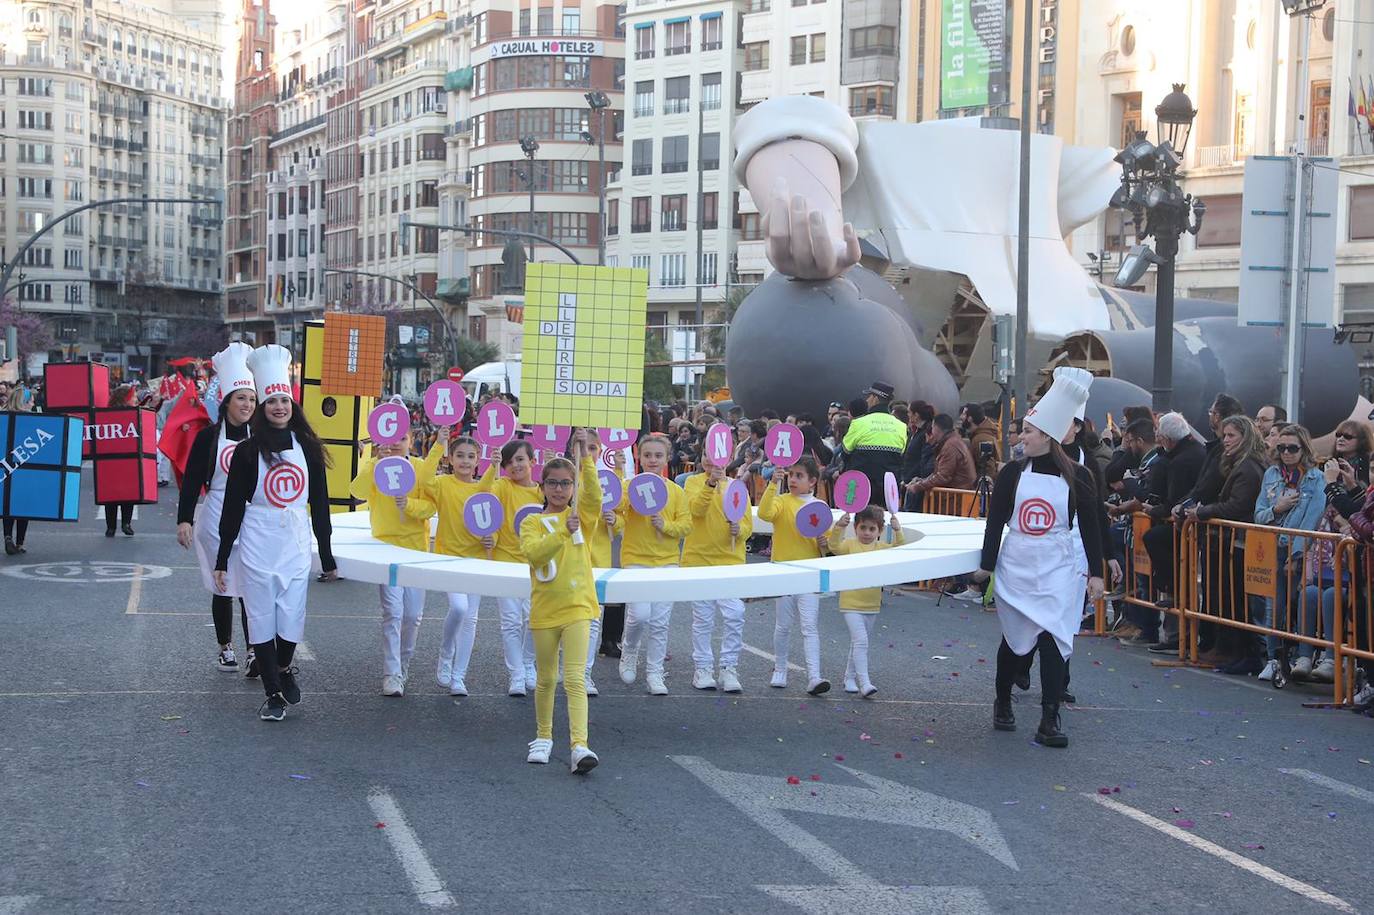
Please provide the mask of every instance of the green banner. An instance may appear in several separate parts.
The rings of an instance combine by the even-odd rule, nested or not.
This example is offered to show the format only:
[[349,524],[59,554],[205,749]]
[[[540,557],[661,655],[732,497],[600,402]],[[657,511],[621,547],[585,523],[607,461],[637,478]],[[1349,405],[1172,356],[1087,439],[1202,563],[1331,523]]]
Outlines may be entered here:
[[1006,8],[1002,0],[943,0],[941,59],[940,106],[944,111],[1000,105],[1006,101]]

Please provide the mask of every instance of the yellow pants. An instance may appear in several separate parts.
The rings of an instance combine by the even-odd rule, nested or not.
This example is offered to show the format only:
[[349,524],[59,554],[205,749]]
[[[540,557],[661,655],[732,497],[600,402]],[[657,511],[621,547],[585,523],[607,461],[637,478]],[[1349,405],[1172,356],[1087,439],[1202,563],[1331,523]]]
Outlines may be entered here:
[[558,628],[532,629],[537,675],[537,684],[535,701],[537,737],[551,739],[553,735],[553,722],[559,649],[562,648],[563,684],[567,702],[571,747],[587,746],[587,729],[588,707],[585,682],[591,621],[581,620]]

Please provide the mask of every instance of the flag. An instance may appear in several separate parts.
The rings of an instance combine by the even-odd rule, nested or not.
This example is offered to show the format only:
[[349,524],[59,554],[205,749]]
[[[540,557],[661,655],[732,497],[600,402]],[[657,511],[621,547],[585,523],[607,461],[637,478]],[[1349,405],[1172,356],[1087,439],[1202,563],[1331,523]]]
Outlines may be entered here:
[[1368,107],[1363,78],[1361,78],[1359,98],[1357,109],[1358,115],[1362,117],[1366,116]]
[[1353,118],[1357,117],[1358,111],[1353,90],[1348,79],[1348,116]]

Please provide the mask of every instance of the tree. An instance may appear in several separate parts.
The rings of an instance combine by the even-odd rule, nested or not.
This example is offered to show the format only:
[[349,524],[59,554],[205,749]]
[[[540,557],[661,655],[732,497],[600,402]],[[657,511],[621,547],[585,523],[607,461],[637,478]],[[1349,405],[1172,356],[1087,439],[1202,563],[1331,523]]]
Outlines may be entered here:
[[458,365],[466,372],[482,364],[498,360],[500,356],[500,348],[494,344],[465,336],[456,336],[455,341],[458,352]]
[[49,324],[40,315],[19,309],[12,298],[6,298],[0,305],[0,328],[11,326],[17,327],[19,357],[21,361],[20,376],[24,374],[23,366],[30,354],[46,352],[56,344]]
[[[643,400],[661,403],[672,402],[676,397],[672,383],[672,368],[666,365],[651,367],[645,366],[643,377]],[[646,330],[645,339],[645,363],[668,363],[671,359],[671,355],[660,337],[652,330]]]
[[[710,360],[723,360],[725,355],[728,326],[733,320],[741,304],[754,287],[733,286],[710,318],[711,323],[717,325],[706,332],[705,353]],[[725,366],[721,364],[708,366],[703,379],[703,390],[710,391],[725,386],[727,382]]]
[[227,343],[227,328],[222,322],[209,320],[179,320],[175,322],[173,336],[168,351],[178,357],[187,355],[199,358],[206,358],[223,349]]

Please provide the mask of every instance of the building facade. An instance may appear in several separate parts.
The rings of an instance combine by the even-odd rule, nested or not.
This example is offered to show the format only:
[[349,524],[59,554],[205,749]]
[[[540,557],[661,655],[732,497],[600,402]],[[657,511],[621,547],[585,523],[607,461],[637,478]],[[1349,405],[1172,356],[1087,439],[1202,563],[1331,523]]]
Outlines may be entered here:
[[228,119],[226,152],[225,317],[234,338],[258,345],[274,341],[275,328],[266,311],[267,275],[267,184],[271,137],[276,128],[276,91],[272,68],[275,45],[275,21],[268,0],[243,0],[238,19],[239,31],[233,106]]
[[194,3],[184,15],[169,2],[119,3],[106,0],[23,0],[0,9],[0,184],[0,237],[5,259],[11,258],[33,233],[56,222],[24,255],[12,282],[24,282],[14,293],[25,309],[47,316],[57,342],[51,352],[35,355],[31,363],[66,357],[102,359],[121,374],[127,370],[160,374],[163,357],[182,347],[200,347],[219,330],[222,286],[221,213],[216,205],[116,203],[62,219],[62,213],[95,201],[148,196],[222,201],[224,125],[219,18],[212,7]]

